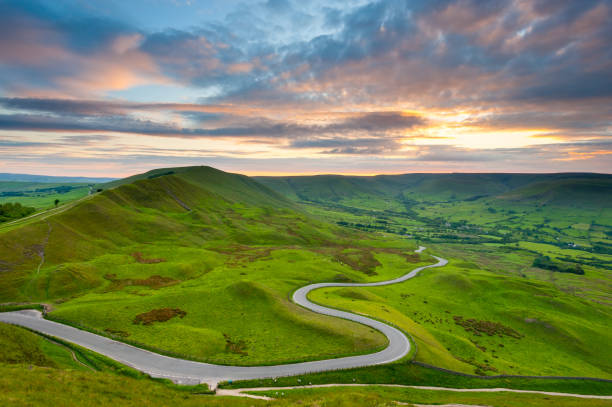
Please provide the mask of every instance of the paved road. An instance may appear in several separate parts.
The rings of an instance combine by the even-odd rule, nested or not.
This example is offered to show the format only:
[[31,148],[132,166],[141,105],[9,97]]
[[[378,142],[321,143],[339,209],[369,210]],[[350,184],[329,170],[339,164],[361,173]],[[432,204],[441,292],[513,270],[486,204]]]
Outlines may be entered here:
[[410,343],[407,337],[399,330],[382,322],[367,317],[317,305],[307,300],[307,294],[312,290],[325,287],[354,287],[381,286],[399,283],[414,277],[423,269],[447,265],[447,260],[433,256],[439,261],[431,265],[419,267],[396,279],[373,283],[321,283],[308,285],[295,291],[293,295],[294,302],[317,313],[343,318],[364,324],[380,331],[388,338],[389,344],[384,350],[371,354],[300,363],[269,366],[259,366],[247,367],[218,365],[191,361],[161,355],[66,325],[44,319],[39,311],[28,310],[0,313],[0,321],[22,326],[71,342],[96,352],[155,377],[166,378],[181,384],[207,383],[214,389],[218,382],[226,380],[252,379],[296,375],[312,372],[333,370],[367,366],[388,363],[404,357],[410,350]]

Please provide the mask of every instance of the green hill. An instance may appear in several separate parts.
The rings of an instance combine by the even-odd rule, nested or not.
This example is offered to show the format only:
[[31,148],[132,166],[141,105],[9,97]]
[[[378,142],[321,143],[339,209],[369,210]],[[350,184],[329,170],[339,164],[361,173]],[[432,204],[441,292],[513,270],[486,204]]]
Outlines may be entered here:
[[289,198],[307,201],[321,201],[340,202],[357,198],[369,197],[374,199],[389,198],[397,199],[408,198],[418,201],[458,201],[480,197],[513,197],[520,200],[522,195],[531,190],[536,190],[544,186],[550,190],[564,185],[567,192],[572,192],[573,188],[582,192],[578,199],[587,200],[611,194],[612,176],[603,174],[575,174],[571,173],[549,174],[455,174],[416,174],[365,176],[341,176],[333,175],[282,177],[256,177],[255,179]]
[[[0,269],[4,283],[0,294],[5,300],[26,299],[35,293],[23,293],[23,274],[63,264],[67,262],[84,261],[136,244],[160,243],[164,241],[186,246],[215,241],[244,245],[257,244],[323,244],[337,237],[300,213],[290,201],[245,176],[225,173],[208,167],[189,167],[151,172],[107,185],[104,191],[66,211],[46,219],[0,234]],[[94,284],[89,273],[69,273],[78,281],[83,280],[84,288]],[[47,286],[46,294],[41,297],[39,292],[29,299],[45,299],[52,297]],[[65,274],[61,270],[54,272],[55,276]]]
[[[188,167],[155,171],[103,186],[103,191],[61,212],[0,233],[0,302],[46,302],[54,308],[49,316],[147,347],[191,358],[226,363],[250,364],[284,362],[371,351],[384,345],[385,337],[360,325],[308,313],[286,300],[288,293],[309,281],[329,281],[340,275],[348,279],[358,280],[367,276],[359,271],[332,264],[328,255],[360,239],[359,234],[312,218],[287,199],[245,176],[227,173],[207,167]],[[177,308],[183,317],[159,324],[156,315]],[[148,315],[157,323],[137,325],[138,315]],[[278,345],[290,341],[295,345],[289,349]],[[231,347],[233,343],[244,343],[244,349]]]
[[[576,178],[581,185],[607,182],[608,176],[573,174],[537,175],[479,174],[416,174],[362,178],[337,176],[266,178],[254,179],[205,167],[165,168],[99,186],[102,191],[56,211],[0,230],[0,302],[44,302],[51,308],[48,317],[167,354],[217,363],[247,365],[283,363],[371,352],[385,345],[385,337],[359,324],[307,312],[288,300],[292,291],[310,282],[331,281],[367,282],[392,278],[430,260],[429,252],[448,257],[452,263],[443,269],[425,271],[419,278],[396,287],[369,291],[359,289],[317,293],[319,301],[364,313],[391,322],[409,332],[417,343],[417,361],[469,373],[493,373],[609,376],[609,360],[591,352],[609,339],[606,330],[609,314],[601,281],[608,281],[608,255],[559,249],[565,239],[592,241],[605,251],[609,237],[605,212],[597,211],[597,223],[592,223],[593,211],[540,205],[540,193],[559,198],[558,188],[574,188]],[[556,263],[579,262],[586,274],[557,276],[531,266],[538,252]],[[472,320],[480,327],[507,327],[525,336],[484,339],[465,322]],[[430,250],[416,257],[414,237],[426,243]],[[555,245],[532,243],[547,235]],[[538,357],[524,357],[528,349],[539,349]],[[546,181],[551,193],[534,183]],[[521,295],[534,300],[512,301]],[[551,312],[564,303],[563,313]]]
[[583,208],[612,207],[612,203],[610,199],[612,196],[612,177],[570,177],[566,178],[543,181],[538,181],[505,193],[499,196],[500,199],[523,202],[534,202],[559,206],[579,207]]

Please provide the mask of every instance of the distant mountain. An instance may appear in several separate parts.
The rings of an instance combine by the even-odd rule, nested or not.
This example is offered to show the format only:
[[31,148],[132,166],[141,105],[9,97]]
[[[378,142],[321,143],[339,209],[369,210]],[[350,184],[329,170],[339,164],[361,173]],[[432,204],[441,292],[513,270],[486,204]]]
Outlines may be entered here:
[[115,178],[103,178],[81,177],[73,177],[51,176],[27,174],[5,173],[0,173],[0,181],[9,182],[26,182],[49,183],[106,183],[115,180]]
[[454,173],[450,174],[414,174],[367,176],[345,176],[333,175],[278,177],[254,177],[261,183],[293,200],[331,202],[350,204],[360,200],[408,200],[421,202],[469,201],[486,197],[505,200],[548,203],[562,205],[594,201],[599,206],[612,199],[612,175],[587,173],[523,174],[513,174]]

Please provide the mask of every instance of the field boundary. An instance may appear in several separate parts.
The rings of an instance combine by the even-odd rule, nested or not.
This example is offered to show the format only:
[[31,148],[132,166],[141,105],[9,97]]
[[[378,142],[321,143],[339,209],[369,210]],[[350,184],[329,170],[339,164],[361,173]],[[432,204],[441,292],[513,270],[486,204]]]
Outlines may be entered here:
[[410,363],[423,367],[437,370],[442,372],[465,377],[484,379],[498,379],[509,378],[530,379],[573,380],[585,380],[612,383],[612,379],[589,377],[556,376],[536,376],[526,375],[528,376],[520,375],[490,375],[482,376],[469,374],[431,365],[414,360]]

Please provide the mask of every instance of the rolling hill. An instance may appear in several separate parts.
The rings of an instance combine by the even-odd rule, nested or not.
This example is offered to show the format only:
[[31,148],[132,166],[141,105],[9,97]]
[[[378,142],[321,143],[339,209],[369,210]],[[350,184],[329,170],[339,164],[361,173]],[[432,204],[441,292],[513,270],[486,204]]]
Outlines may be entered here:
[[[0,302],[44,302],[52,306],[51,317],[165,352],[196,359],[226,363],[254,364],[300,360],[368,351],[384,346],[384,336],[360,325],[308,313],[287,300],[287,293],[308,281],[333,280],[337,276],[356,280],[367,276],[359,271],[331,263],[328,254],[338,252],[360,238],[359,234],[312,218],[287,199],[245,176],[227,173],[208,167],[189,167],[155,171],[101,186],[102,191],[59,213],[17,226],[0,234]],[[162,314],[176,309],[182,317],[160,324],[136,324],[139,315],[149,315],[156,323]],[[295,346],[288,349],[277,344],[292,340]]]
[[612,175],[583,173],[535,174],[470,174],[454,173],[452,174],[414,174],[367,176],[342,176],[334,175],[275,177],[255,177],[256,180],[290,198],[308,201],[323,201],[340,202],[361,197],[395,199],[409,198],[418,201],[458,201],[486,197],[519,200],[533,199],[533,192],[545,187],[553,194],[560,195],[577,190],[581,191],[578,202],[583,202],[612,194]]
[[[600,283],[609,279],[604,268],[608,257],[594,253],[589,259],[554,251],[556,245],[528,246],[532,241],[510,241],[503,231],[483,230],[488,221],[497,229],[514,227],[509,223],[494,223],[516,217],[520,224],[512,238],[531,231],[535,223],[547,216],[562,217],[570,229],[549,223],[563,232],[607,242],[605,226],[572,227],[577,221],[562,207],[554,213],[552,204],[542,209],[540,192],[556,202],[573,183],[602,185],[589,193],[605,193],[610,177],[593,175],[422,174],[365,178],[333,176],[255,179],[206,167],[160,169],[98,186],[101,191],[58,211],[0,230],[0,303],[31,302],[48,304],[48,317],[162,353],[215,363],[249,365],[283,363],[371,352],[385,345],[384,336],[363,326],[305,311],[288,300],[294,290],[311,282],[332,281],[370,282],[395,277],[416,266],[431,261],[427,254],[413,255],[416,234],[434,252],[451,259],[446,270],[424,272],[417,280],[388,290],[334,290],[315,293],[318,301],[381,318],[409,332],[418,346],[416,361],[467,373],[492,374],[496,373],[610,376],[610,360],[593,352],[610,338],[605,326],[611,315]],[[552,261],[584,261],[585,276],[551,276],[550,271],[530,267],[538,251],[551,257]],[[490,327],[513,335],[479,338]],[[454,246],[442,243],[455,227]],[[575,211],[580,219],[591,216],[591,211]],[[412,367],[408,361],[395,369]],[[469,224],[452,219],[471,219]]]

